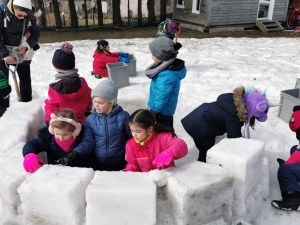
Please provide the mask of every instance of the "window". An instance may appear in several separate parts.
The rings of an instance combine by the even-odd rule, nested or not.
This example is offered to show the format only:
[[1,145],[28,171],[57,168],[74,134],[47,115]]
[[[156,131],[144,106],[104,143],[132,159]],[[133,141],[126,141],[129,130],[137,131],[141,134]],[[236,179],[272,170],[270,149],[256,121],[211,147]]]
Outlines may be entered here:
[[201,8],[201,0],[193,0],[192,11],[192,13],[200,14]]
[[176,4],[177,8],[184,8],[185,5],[185,1],[183,0],[176,0],[177,2],[177,6]]

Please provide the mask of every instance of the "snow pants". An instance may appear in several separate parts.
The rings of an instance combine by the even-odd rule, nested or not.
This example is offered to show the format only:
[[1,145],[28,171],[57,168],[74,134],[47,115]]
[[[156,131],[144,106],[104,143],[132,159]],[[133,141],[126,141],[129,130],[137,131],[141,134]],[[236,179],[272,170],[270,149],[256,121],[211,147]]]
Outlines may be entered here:
[[290,191],[295,191],[300,192],[300,184],[297,182],[300,182],[300,164],[284,164],[280,166],[278,170],[277,176],[279,183],[282,196],[285,192]]

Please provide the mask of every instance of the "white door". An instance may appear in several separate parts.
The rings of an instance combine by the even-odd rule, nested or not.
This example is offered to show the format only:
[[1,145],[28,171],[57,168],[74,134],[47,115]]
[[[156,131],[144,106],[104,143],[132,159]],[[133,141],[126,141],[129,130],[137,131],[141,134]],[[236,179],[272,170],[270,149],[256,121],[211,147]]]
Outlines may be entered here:
[[274,8],[274,4],[275,0],[260,0],[259,3],[258,9],[257,20],[272,20],[273,12]]

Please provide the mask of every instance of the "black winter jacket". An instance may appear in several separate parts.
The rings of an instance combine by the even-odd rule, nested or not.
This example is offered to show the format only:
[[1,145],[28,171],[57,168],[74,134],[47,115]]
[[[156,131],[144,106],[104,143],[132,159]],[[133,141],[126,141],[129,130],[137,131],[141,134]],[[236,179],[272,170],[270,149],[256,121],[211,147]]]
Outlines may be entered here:
[[[21,42],[22,38],[22,35],[29,31],[31,35],[30,36],[27,40],[27,42],[31,48],[36,45],[40,36],[40,29],[37,23],[36,19],[33,14],[28,15],[28,16],[23,20],[20,20],[14,15],[10,5],[13,4],[11,0],[7,5],[5,12],[7,19],[6,23],[7,23],[5,28],[4,19],[2,13],[0,13],[0,36],[1,34],[0,41],[0,59],[2,59],[7,56],[9,55],[9,53],[5,46],[5,45],[12,46],[19,46]],[[25,29],[23,33],[23,31],[24,21],[25,19]]]
[[[232,93],[227,93],[219,96],[215,102],[207,103],[202,104],[181,120],[183,126],[190,136],[197,140],[199,142],[203,142],[203,147],[207,141],[207,138],[212,137],[214,138],[223,134],[226,133],[228,138],[235,138],[242,137],[241,128],[243,126],[243,122],[240,122],[237,114],[237,110],[234,102]],[[212,147],[211,145],[206,147]]]
[[[44,127],[39,130],[38,138],[27,142],[23,148],[23,156],[27,155],[28,153],[32,153],[37,154],[44,151],[47,152],[48,162],[48,164],[55,164],[54,160],[57,160],[61,158],[66,157],[68,153],[61,149],[59,145],[55,142],[54,135],[50,134],[47,127]],[[79,144],[82,140],[84,133],[84,129],[82,126],[82,129],[80,133],[77,137],[74,144],[74,147],[78,146]],[[80,159],[75,160],[70,166],[82,167],[84,164],[83,159],[78,158]]]

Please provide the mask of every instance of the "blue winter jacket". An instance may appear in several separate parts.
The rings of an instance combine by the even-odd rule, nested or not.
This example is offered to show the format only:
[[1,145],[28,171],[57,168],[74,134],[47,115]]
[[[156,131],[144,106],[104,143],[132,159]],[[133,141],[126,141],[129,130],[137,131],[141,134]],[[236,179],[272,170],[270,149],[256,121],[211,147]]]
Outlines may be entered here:
[[115,165],[120,163],[124,161],[125,157],[125,148],[126,142],[129,138],[128,130],[126,128],[129,118],[129,113],[123,110],[121,106],[115,105],[112,112],[107,115],[97,113],[95,109],[93,109],[91,114],[88,116],[84,125],[85,131],[83,140],[80,145],[73,149],[78,152],[80,156],[84,157],[93,153],[99,163],[109,165]]
[[186,75],[187,71],[183,61],[177,58],[173,63],[168,69],[161,71],[158,75],[153,78],[151,82],[150,89],[149,99],[147,104],[150,109],[162,114],[166,116],[173,116],[175,112],[177,106],[178,98],[180,87],[180,82]]

